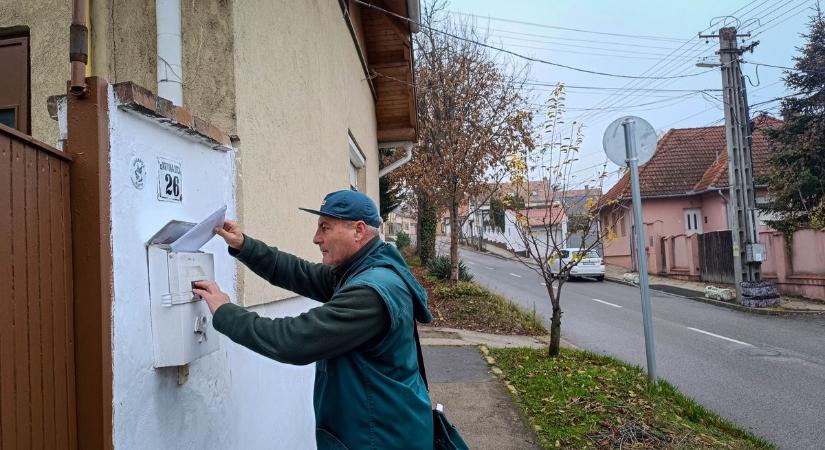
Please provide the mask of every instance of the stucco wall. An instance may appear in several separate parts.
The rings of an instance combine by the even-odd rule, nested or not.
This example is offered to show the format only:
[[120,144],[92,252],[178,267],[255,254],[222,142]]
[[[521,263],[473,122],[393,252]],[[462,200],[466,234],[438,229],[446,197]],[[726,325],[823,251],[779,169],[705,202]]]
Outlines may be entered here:
[[[182,10],[184,105],[189,111],[231,134],[235,132],[234,111],[234,92],[232,56],[231,5],[228,0],[201,0],[190,2],[183,0],[181,4]],[[0,0],[0,27],[26,26],[30,28],[31,50],[31,81],[32,135],[39,140],[54,144],[58,136],[57,125],[49,116],[46,106],[48,96],[66,93],[66,82],[70,76],[68,59],[69,37],[69,26],[71,22],[71,2],[54,0]],[[103,2],[91,2],[90,58],[92,74],[100,76],[112,83],[130,81],[156,92],[156,47],[155,0],[114,0]]]
[[[377,201],[378,195],[376,129],[374,103],[352,39],[337,2],[328,0],[282,1],[267,2],[233,2],[235,45],[235,78],[238,132],[241,139],[239,155],[239,213],[247,233],[282,249],[313,260],[319,260],[320,253],[312,241],[317,217],[296,210],[299,206],[318,207],[325,193],[335,190],[348,188],[349,153],[347,139],[349,129],[366,157],[366,193]],[[265,302],[293,295],[273,288],[245,269],[241,276],[245,304]]]
[[[706,224],[703,224],[703,232],[710,232],[724,230],[728,230],[727,206],[726,202],[718,192],[712,192],[702,196],[702,210],[703,214],[708,220]],[[726,199],[728,197],[727,193],[723,192]]]
[[[169,220],[199,221],[223,204],[228,204],[228,216],[235,213],[235,169],[233,152],[219,151],[180,135],[141,115],[110,106],[112,205],[112,245],[114,257],[113,348],[114,444],[117,449],[163,449],[194,448],[215,449],[314,448],[312,401],[313,365],[298,367],[283,365],[259,356],[214,333],[211,338],[220,340],[220,349],[191,363],[188,381],[182,385],[177,384],[177,370],[173,368],[153,369],[148,270],[145,242]],[[183,203],[161,202],[157,198],[157,156],[182,162]],[[219,237],[214,238],[201,249],[215,254],[215,280],[234,298],[236,266]],[[257,309],[264,316],[298,315],[316,303],[303,298]],[[143,160],[148,170],[143,189],[137,189],[130,180],[130,162],[135,155]]]
[[69,26],[71,22],[71,2],[60,0],[40,0],[34,1],[0,0],[0,28],[20,26],[28,26],[30,43],[31,105],[31,126],[32,134],[36,139],[54,145],[58,135],[58,124],[49,117],[46,101],[49,95],[66,93],[66,81],[69,77],[68,49],[69,45]]
[[[651,199],[642,200],[642,219],[646,226],[644,230],[646,244],[649,248],[651,234],[662,236],[685,234],[684,215],[684,209],[691,208],[702,208],[702,215],[706,214],[700,197],[688,197],[686,198]],[[616,225],[613,230],[617,238],[604,244],[604,258],[610,264],[621,265],[625,267],[630,267],[630,251],[631,233],[633,233],[633,212],[628,203],[628,209],[616,209],[625,216],[625,236],[621,235],[620,226]],[[603,226],[610,223],[608,214],[605,210],[601,216]],[[652,256],[649,249],[648,260],[653,264],[651,260]]]

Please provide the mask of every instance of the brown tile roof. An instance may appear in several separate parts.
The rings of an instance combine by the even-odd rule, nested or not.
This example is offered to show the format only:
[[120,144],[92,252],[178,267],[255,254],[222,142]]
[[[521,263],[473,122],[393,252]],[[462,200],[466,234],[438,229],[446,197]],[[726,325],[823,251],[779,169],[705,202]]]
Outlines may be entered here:
[[[642,197],[659,197],[685,195],[691,195],[711,189],[728,187],[727,155],[725,130],[723,126],[697,128],[671,129],[659,140],[656,151],[651,160],[640,168],[640,185]],[[755,130],[752,137],[752,153],[754,172],[757,177],[766,174],[768,167],[769,146],[767,140],[759,129],[778,125],[779,121],[769,117],[760,116],[755,121]],[[600,205],[612,200],[630,197],[629,173],[625,173],[623,177],[602,197]]]
[[518,218],[526,217],[530,226],[540,226],[549,225],[556,226],[567,220],[563,207],[555,206],[551,208],[543,208],[523,209],[515,212]]

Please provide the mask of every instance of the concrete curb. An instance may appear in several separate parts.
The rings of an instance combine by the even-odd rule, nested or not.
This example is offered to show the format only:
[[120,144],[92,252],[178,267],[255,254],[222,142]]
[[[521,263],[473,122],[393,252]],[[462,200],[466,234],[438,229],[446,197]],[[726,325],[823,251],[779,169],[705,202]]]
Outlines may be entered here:
[[524,423],[529,425],[528,430],[532,433],[536,442],[539,442],[538,437],[535,433],[541,430],[526,413],[519,402],[517,398],[518,393],[516,388],[508,381],[506,380],[503,372],[495,363],[495,359],[490,356],[489,350],[486,346],[482,345],[479,348],[483,356],[483,358],[490,368],[490,370],[495,376],[497,380],[505,386],[512,401],[517,407],[519,413]]
[[[550,336],[503,335],[444,327],[419,326],[419,334],[421,345],[434,347],[445,346],[485,346],[491,348],[546,348],[549,344]],[[575,349],[579,348],[562,338],[560,344],[562,348]]]
[[[653,289],[657,292],[681,298],[688,299],[729,309],[745,312],[757,315],[778,316],[817,316],[825,314],[825,311],[811,310],[781,310],[773,309],[753,308],[702,297],[696,297],[686,296],[670,292]],[[620,279],[606,276],[604,280],[633,287],[638,287],[638,286]]]
[[[469,247],[462,245],[458,246],[464,250],[470,251],[478,254],[495,257],[499,259],[511,261],[524,264],[525,261],[522,261],[517,258],[513,257],[507,257],[493,252],[485,251],[480,251],[477,249]],[[535,262],[531,260],[526,261],[526,264],[533,266],[537,266]]]

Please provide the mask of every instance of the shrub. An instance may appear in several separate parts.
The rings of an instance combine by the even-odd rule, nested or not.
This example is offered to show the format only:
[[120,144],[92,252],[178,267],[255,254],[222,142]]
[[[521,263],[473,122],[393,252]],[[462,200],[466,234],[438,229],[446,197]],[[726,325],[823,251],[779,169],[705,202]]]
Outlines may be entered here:
[[411,242],[409,235],[403,231],[399,231],[396,236],[396,240],[395,244],[399,252],[403,252],[407,248],[408,248]]
[[[449,257],[445,256],[437,256],[427,261],[427,267],[429,274],[439,279],[446,280],[450,278],[451,272],[451,261]],[[472,281],[473,277],[467,270],[466,266],[462,260],[459,260],[459,281]]]
[[435,293],[439,296],[446,298],[477,297],[484,298],[490,296],[489,291],[473,283],[461,281],[455,286],[440,286],[435,289]]

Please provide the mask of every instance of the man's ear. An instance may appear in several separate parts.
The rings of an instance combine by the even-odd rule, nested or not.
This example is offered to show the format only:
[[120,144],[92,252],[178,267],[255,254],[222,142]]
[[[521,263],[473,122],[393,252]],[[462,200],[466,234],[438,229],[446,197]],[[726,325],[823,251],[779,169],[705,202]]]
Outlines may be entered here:
[[363,221],[356,221],[355,223],[356,237],[359,241],[364,239],[366,236],[367,230],[367,226],[365,222]]

